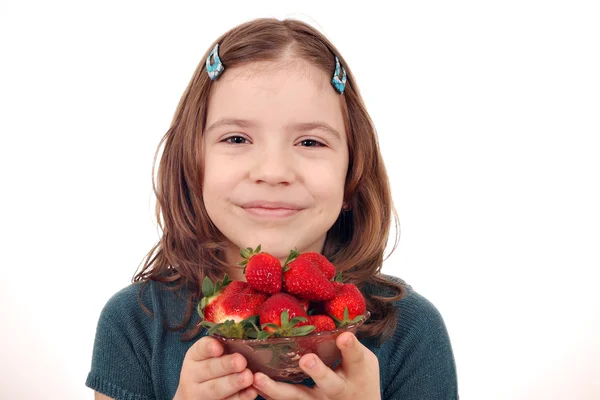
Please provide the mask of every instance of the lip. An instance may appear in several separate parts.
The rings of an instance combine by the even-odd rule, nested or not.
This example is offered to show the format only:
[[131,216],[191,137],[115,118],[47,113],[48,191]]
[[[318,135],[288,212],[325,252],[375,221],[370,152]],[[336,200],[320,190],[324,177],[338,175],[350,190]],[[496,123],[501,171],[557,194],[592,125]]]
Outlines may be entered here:
[[303,208],[295,204],[284,202],[257,201],[244,204],[241,207],[244,211],[253,216],[261,218],[277,219],[288,218],[295,215],[300,212]]
[[252,208],[243,207],[244,211],[254,216],[264,218],[285,218],[290,217],[300,212],[302,210],[296,209],[275,208],[271,208],[251,207]]
[[257,208],[275,210],[300,210],[303,208],[298,205],[291,203],[284,202],[262,201],[254,201],[248,203],[242,204],[242,208],[247,209],[253,209]]

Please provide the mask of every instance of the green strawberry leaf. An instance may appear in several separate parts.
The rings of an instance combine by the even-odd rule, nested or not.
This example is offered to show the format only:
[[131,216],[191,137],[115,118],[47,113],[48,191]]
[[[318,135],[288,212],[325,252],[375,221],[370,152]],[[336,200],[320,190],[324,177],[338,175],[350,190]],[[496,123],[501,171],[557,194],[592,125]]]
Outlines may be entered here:
[[334,277],[333,281],[338,282],[342,282],[342,273],[340,270]]
[[214,293],[214,287],[212,282],[208,276],[205,276],[202,283],[202,292],[205,298],[206,297],[210,297],[215,294]]
[[232,282],[232,280],[230,280],[227,274],[224,274],[224,275],[221,287],[222,288],[226,287],[228,284]]
[[263,340],[269,338],[271,335],[272,334],[266,331],[259,331],[256,338],[260,340]]
[[340,320],[332,314],[328,314],[334,321],[336,327],[340,327],[345,325],[343,321],[341,320]]
[[270,323],[264,323],[266,324],[262,324],[261,327],[263,330],[267,327],[278,330],[280,327],[274,324]]
[[300,255],[300,252],[296,248],[292,250],[290,250],[290,253],[283,266],[284,268],[284,272],[288,270],[289,268],[286,269],[285,267],[287,267],[290,262],[291,262]]
[[259,327],[258,329],[258,327],[254,321],[250,321],[253,327],[256,332],[260,332],[261,331]]
[[281,323],[281,327],[287,327],[289,324],[289,314],[287,310],[283,310],[280,317]]
[[310,325],[305,325],[307,326],[303,326],[291,329],[291,336],[304,336],[310,333],[316,329],[316,326]]
[[304,322],[308,320],[307,319],[306,317],[298,316],[299,317],[295,317],[290,321],[289,322],[289,326],[290,328],[296,325],[300,322]]
[[202,305],[202,301],[201,303],[199,303],[197,307],[197,311],[201,319],[204,320],[205,318],[203,312],[203,308],[205,308],[200,305]]
[[258,337],[258,332],[251,330],[249,330],[244,333],[245,338],[253,339],[257,339]]
[[344,312],[344,319],[343,317],[344,322],[345,322],[349,321],[350,317],[349,319],[349,310],[347,306],[346,305]]
[[261,245],[259,244],[255,251],[250,247],[243,249],[240,250],[240,256],[242,257],[242,261],[237,264],[241,266],[245,267],[243,268],[243,274],[245,274],[246,268],[248,263],[252,257],[254,255],[260,253]]
[[254,315],[254,316],[249,317],[239,322],[241,323],[239,324],[246,325],[250,324],[255,326],[257,325],[255,324],[259,322],[259,317],[258,315]]
[[208,329],[209,329],[216,325],[216,324],[213,323],[209,321],[203,320],[200,324],[204,327]]

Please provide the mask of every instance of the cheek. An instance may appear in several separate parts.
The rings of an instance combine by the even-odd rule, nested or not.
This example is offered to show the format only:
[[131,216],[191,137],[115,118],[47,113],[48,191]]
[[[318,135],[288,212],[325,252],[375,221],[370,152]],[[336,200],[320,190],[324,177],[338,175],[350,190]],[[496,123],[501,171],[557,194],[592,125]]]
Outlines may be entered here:
[[315,199],[325,203],[330,203],[332,208],[336,206],[338,202],[340,205],[343,200],[345,181],[345,171],[342,175],[338,169],[330,168],[332,169],[322,169],[317,173],[311,175],[307,182],[310,191]]
[[214,155],[206,154],[205,159],[203,175],[204,186],[213,189],[217,189],[227,187],[229,186],[239,178],[240,168],[236,168],[239,164],[236,159],[219,155]]
[[203,173],[203,179],[202,190],[204,202],[207,209],[213,208],[216,202],[225,197],[230,193],[236,182],[235,171],[229,168],[220,168],[213,162],[211,163],[210,156],[206,161]]

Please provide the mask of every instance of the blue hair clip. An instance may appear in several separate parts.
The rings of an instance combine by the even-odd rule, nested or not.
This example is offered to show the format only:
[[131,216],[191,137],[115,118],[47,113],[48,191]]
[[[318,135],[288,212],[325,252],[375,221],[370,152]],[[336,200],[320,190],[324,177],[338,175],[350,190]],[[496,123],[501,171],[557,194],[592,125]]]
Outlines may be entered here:
[[211,80],[215,80],[224,70],[224,67],[219,56],[218,52],[219,44],[217,43],[206,59],[206,68],[208,75]]
[[334,74],[331,82],[336,90],[341,94],[344,92],[347,79],[346,71],[343,66],[341,66],[340,62],[337,56],[335,56],[336,66]]

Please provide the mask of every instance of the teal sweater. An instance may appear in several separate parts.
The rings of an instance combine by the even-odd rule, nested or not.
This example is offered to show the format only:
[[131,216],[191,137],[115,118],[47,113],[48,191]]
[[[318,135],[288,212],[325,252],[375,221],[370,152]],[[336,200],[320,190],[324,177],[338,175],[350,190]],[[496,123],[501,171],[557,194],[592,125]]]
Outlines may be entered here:
[[[185,353],[195,341],[181,342],[182,332],[167,331],[165,324],[174,326],[182,320],[185,302],[185,293],[168,291],[151,281],[142,293],[142,301],[153,313],[152,317],[142,310],[138,302],[139,284],[132,284],[115,294],[107,303],[101,313],[97,327],[90,371],[86,381],[87,387],[118,400],[129,400],[172,399],[178,386],[179,376]],[[437,309],[425,298],[397,278],[386,276],[405,285],[408,294],[402,299],[394,303],[400,314],[394,335],[380,346],[375,339],[361,339],[362,343],[378,356],[380,370],[381,396],[383,400],[443,400],[458,399],[456,368],[450,341],[443,319]],[[390,295],[381,288],[368,286],[365,291],[375,294]],[[197,324],[199,318],[195,315],[190,324]],[[311,379],[302,383],[311,386],[315,384]]]

